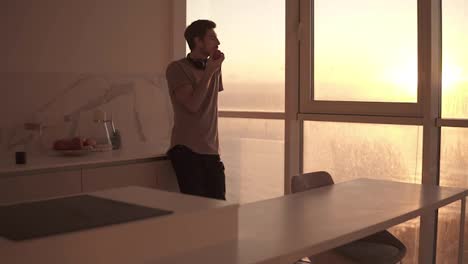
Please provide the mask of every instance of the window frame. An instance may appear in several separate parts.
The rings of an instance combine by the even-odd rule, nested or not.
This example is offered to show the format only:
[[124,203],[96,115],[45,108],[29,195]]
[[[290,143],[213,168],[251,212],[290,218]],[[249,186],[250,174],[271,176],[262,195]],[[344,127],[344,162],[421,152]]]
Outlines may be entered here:
[[[300,42],[300,50],[301,58],[307,58],[300,60],[300,112],[304,114],[333,114],[356,115],[375,115],[401,117],[422,117],[423,106],[423,86],[418,81],[417,94],[417,103],[376,102],[340,101],[328,101],[314,99],[314,36],[314,0],[308,1],[301,1],[300,19],[298,27]],[[419,66],[422,62],[419,55],[422,48],[422,43],[420,34],[418,34],[418,80],[421,76]],[[418,32],[420,31],[419,22],[418,23]],[[418,16],[418,22],[420,20],[420,16]]]

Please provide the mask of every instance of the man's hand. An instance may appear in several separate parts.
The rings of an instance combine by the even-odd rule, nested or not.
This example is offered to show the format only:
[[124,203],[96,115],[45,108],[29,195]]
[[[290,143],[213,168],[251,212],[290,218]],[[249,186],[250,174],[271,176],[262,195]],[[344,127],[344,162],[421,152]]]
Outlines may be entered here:
[[211,57],[215,60],[219,59],[221,57],[222,53],[221,51],[217,49],[217,50],[214,51],[211,55]]
[[221,68],[222,62],[225,60],[224,53],[218,50],[215,50],[210,56],[208,60],[206,65],[206,69],[210,72],[214,72],[212,73],[219,71]]

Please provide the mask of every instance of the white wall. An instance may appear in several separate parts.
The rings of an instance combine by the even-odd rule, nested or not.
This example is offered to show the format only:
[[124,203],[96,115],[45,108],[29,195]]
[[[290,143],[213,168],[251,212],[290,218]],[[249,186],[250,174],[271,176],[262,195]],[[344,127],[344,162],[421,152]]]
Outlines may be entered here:
[[[173,4],[171,0],[2,0],[0,4],[0,31],[2,40],[0,44],[0,83],[1,87],[0,106],[0,144],[4,150],[7,145],[19,140],[25,135],[21,128],[22,124],[29,121],[39,121],[50,127],[44,131],[49,141],[57,137],[67,136],[69,124],[63,122],[63,116],[94,102],[100,103],[100,108],[113,113],[117,126],[123,131],[124,143],[167,144],[170,126],[170,106],[167,96],[167,88],[163,77],[166,65],[172,60],[173,40]],[[90,122],[90,111],[84,111],[79,122],[81,132],[86,131],[86,127]],[[112,97],[112,93],[123,93],[109,102],[106,101]]]
[[0,26],[2,34],[0,49],[2,60],[0,70],[8,72],[16,71],[57,72],[162,72],[171,56],[172,20],[172,4],[170,0],[16,0],[1,0],[0,5]]

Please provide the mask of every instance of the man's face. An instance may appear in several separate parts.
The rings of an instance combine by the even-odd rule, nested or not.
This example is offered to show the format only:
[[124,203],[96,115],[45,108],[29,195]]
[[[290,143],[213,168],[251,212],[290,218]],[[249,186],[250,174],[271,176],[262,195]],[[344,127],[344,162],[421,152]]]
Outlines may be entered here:
[[217,50],[220,43],[214,30],[213,29],[209,29],[202,40],[201,40],[197,38],[196,41],[197,47],[203,55],[208,56],[213,52]]

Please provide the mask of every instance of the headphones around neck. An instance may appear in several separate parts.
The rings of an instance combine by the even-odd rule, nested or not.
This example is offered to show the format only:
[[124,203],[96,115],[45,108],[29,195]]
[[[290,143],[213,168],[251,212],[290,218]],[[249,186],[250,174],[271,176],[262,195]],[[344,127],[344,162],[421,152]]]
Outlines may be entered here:
[[205,70],[207,61],[207,59],[193,59],[190,57],[190,53],[189,55],[188,53],[187,58],[196,68],[201,70]]

